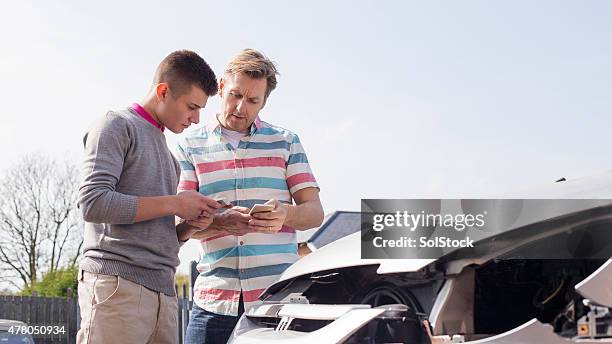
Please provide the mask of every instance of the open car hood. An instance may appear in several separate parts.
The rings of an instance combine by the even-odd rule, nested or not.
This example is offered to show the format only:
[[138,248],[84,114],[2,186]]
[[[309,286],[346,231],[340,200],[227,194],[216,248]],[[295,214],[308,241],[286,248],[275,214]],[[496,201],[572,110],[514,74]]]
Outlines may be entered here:
[[[443,269],[446,274],[458,273],[467,265],[482,264],[492,259],[501,257],[506,253],[535,241],[563,233],[581,224],[605,221],[612,221],[612,200],[604,199],[594,199],[590,200],[548,202],[544,200],[498,200],[497,207],[516,207],[515,202],[523,202],[523,209],[519,217],[504,225],[505,227],[496,235],[477,241],[474,248],[465,248],[456,250],[437,259],[361,259],[361,232],[354,233],[338,240],[302,258],[292,265],[281,275],[279,282],[312,273],[328,270],[367,265],[378,265],[377,274],[414,272],[427,267],[438,270]],[[459,200],[444,200],[441,202],[459,202]]]
[[331,243],[316,251],[302,258],[285,270],[278,282],[304,275],[320,271],[350,267],[359,266],[380,264],[378,272],[383,274],[389,267],[393,270],[400,268],[404,271],[416,271],[431,263],[435,259],[412,259],[408,260],[388,259],[361,259],[360,232],[356,232]]

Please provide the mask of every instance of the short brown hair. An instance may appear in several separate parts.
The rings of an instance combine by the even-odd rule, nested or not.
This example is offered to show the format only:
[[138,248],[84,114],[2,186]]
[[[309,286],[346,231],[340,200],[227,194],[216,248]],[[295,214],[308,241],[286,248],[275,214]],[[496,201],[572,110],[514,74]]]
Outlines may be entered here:
[[233,75],[243,73],[254,79],[260,79],[265,78],[267,82],[267,87],[265,96],[265,100],[276,87],[277,83],[276,75],[279,74],[274,63],[260,52],[256,50],[247,48],[231,58],[224,71],[224,75]]
[[171,53],[163,59],[157,68],[154,79],[154,84],[162,83],[166,83],[176,96],[181,95],[190,89],[190,85],[194,85],[203,90],[207,96],[214,96],[218,91],[218,86],[216,77],[213,71],[203,58],[193,51],[185,50],[179,50]]

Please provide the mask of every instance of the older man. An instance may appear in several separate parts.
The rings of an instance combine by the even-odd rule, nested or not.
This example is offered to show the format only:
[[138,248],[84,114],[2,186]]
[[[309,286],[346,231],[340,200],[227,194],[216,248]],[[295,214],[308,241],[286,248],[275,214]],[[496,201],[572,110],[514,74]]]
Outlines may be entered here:
[[[186,337],[186,343],[225,343],[243,310],[254,304],[263,290],[273,283],[286,268],[298,259],[295,230],[304,230],[321,225],[323,212],[319,197],[319,188],[311,171],[306,154],[297,135],[290,131],[262,121],[259,116],[277,82],[275,65],[258,51],[247,48],[230,60],[219,83],[221,102],[220,111],[210,124],[184,137],[179,144],[178,154],[182,170],[179,190],[197,190],[207,196],[235,206],[216,215],[211,226],[191,237],[201,239],[202,253],[198,266],[199,275],[194,288],[194,306]],[[250,207],[263,203],[272,204],[272,211],[249,214]]]

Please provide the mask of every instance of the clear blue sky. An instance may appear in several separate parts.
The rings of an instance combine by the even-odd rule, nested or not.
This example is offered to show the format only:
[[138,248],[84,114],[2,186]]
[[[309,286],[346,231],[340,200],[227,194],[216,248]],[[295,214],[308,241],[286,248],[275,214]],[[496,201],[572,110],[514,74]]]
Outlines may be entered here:
[[[93,121],[109,109],[120,108],[142,98],[149,86],[156,64],[171,51],[185,47],[201,54],[219,74],[228,58],[245,47],[257,48],[277,62],[282,78],[261,114],[262,119],[299,133],[322,189],[322,199],[327,213],[338,209],[357,210],[360,198],[465,197],[494,196],[510,190],[551,182],[560,177],[584,176],[610,169],[611,126],[612,34],[612,1],[413,1],[354,2],[222,1],[164,2],[158,1],[89,3],[73,1],[28,2],[8,0],[0,14],[0,91],[2,106],[0,170],[8,167],[26,152],[41,151],[58,157],[66,152],[81,153],[81,136]],[[216,98],[202,112],[202,118],[209,118],[219,107]],[[172,145],[177,138],[169,133],[168,142]]]

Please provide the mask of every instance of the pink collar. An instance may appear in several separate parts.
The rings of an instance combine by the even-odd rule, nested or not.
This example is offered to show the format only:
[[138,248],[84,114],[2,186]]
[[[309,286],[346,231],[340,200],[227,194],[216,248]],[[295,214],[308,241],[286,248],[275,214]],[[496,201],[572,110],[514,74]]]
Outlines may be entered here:
[[131,109],[133,110],[144,119],[158,128],[164,133],[165,127],[157,122],[140,104],[136,102],[132,104]]

